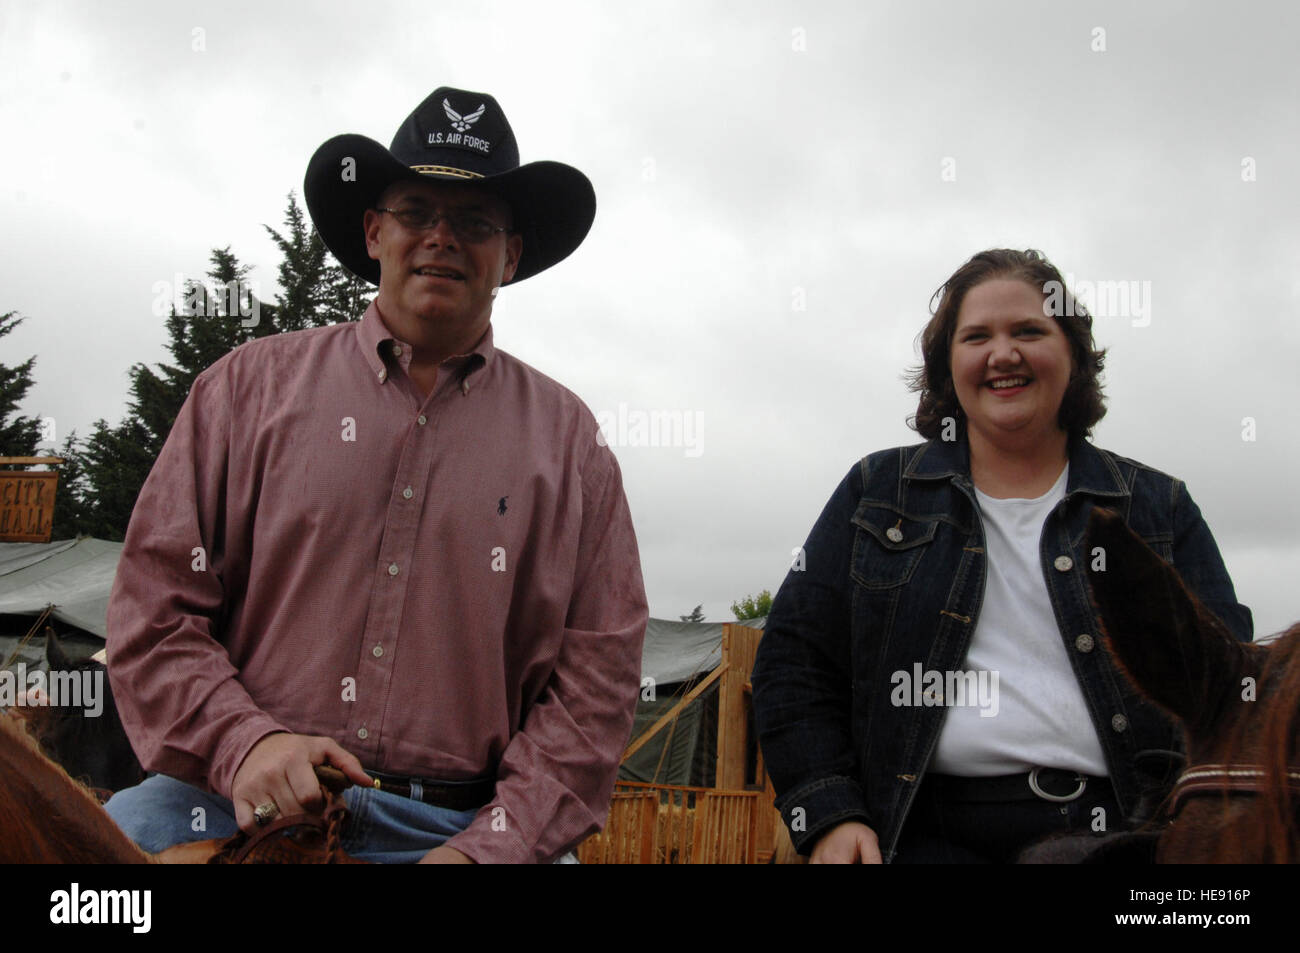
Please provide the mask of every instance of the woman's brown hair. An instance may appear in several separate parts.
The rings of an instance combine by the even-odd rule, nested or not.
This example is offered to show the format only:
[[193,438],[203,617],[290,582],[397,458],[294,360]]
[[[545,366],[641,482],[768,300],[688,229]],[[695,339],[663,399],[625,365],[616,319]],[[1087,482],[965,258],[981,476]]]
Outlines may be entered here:
[[1059,410],[1058,423],[1072,437],[1087,436],[1106,411],[1100,380],[1106,351],[1095,348],[1091,316],[1066,288],[1061,272],[1037,250],[992,249],[978,253],[954,273],[931,297],[940,301],[918,339],[923,363],[908,373],[909,387],[921,393],[916,413],[907,423],[927,439],[938,439],[949,416],[965,425],[965,416],[957,398],[951,374],[950,355],[959,312],[966,293],[981,282],[997,278],[1019,279],[1040,290],[1044,298],[1044,313],[1057,321],[1069,344],[1074,369]]

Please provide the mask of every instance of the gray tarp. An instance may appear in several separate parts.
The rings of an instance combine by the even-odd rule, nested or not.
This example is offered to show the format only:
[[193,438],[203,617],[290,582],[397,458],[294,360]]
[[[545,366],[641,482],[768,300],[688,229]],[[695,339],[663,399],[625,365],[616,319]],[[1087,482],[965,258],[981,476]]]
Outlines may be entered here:
[[677,622],[650,618],[643,650],[642,677],[652,677],[657,685],[667,685],[685,681],[710,671],[721,662],[722,624]]
[[53,618],[104,638],[106,634],[106,617],[107,605],[122,544],[93,538],[46,543],[0,543],[0,613],[38,616],[47,606],[54,605]]

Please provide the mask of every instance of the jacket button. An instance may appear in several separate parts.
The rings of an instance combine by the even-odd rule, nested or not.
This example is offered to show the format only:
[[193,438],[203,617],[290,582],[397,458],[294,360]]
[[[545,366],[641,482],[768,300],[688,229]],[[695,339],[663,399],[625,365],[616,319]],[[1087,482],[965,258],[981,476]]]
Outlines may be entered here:
[[1057,557],[1054,562],[1054,566],[1058,571],[1065,572],[1069,571],[1073,565],[1072,559],[1068,556],[1061,555]]
[[903,539],[903,532],[897,527],[891,527],[886,531],[886,535],[889,540],[895,543],[901,542]]
[[1093,650],[1095,643],[1093,638],[1089,633],[1085,633],[1078,636],[1075,641],[1075,646],[1078,651],[1086,653]]
[[1111,720],[1111,724],[1114,731],[1118,732],[1122,732],[1126,730],[1128,726],[1127,718],[1121,714],[1115,714]]

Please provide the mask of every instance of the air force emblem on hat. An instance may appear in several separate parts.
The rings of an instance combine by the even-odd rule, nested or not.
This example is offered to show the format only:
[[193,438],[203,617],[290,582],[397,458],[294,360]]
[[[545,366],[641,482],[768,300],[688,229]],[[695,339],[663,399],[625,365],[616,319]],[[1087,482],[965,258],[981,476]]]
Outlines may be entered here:
[[475,111],[463,116],[451,107],[448,99],[444,98],[442,104],[447,116],[455,130],[462,133],[468,131],[471,126],[481,118],[485,111],[485,105],[481,103]]

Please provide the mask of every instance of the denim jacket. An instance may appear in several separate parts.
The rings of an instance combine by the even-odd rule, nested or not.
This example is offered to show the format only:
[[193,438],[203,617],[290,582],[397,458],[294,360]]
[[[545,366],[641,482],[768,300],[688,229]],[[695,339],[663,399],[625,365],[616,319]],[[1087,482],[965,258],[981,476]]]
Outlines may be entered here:
[[[904,820],[939,739],[947,709],[941,705],[891,705],[891,675],[896,672],[961,670],[980,611],[987,571],[983,532],[970,475],[968,444],[938,441],[871,454],[850,471],[824,509],[773,603],[752,676],[755,716],[764,758],[797,849],[807,854],[826,830],[846,820],[861,820],[876,830],[883,860],[892,861]],[[1181,749],[1181,735],[1170,718],[1138,695],[1120,675],[1100,645],[1100,625],[1090,601],[1084,535],[1093,505],[1116,510],[1155,551],[1177,568],[1187,585],[1241,640],[1251,640],[1253,625],[1249,609],[1240,604],[1211,533],[1181,481],[1078,439],[1071,442],[1066,496],[1045,519],[1040,542],[1041,565],[1052,608],[1106,759],[1112,784],[1125,815],[1132,818],[1140,800],[1172,783],[1168,759],[1138,758],[1140,751]]]

